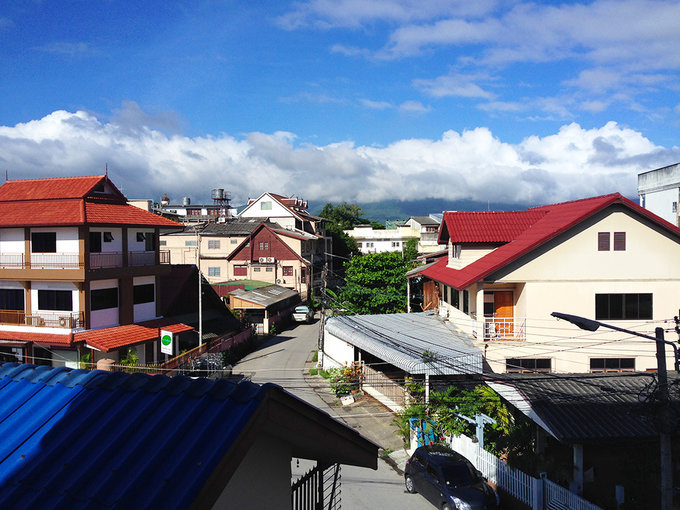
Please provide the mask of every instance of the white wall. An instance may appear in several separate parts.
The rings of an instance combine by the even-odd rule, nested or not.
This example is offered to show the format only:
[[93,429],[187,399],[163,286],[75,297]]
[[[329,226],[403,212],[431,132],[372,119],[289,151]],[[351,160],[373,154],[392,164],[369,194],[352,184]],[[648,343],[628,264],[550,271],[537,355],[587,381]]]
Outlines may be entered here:
[[30,233],[45,232],[56,232],[56,253],[79,253],[78,228],[74,227],[60,227],[58,228],[32,228]]
[[[79,296],[77,287],[72,282],[32,282],[31,295],[31,310],[32,314],[39,314],[39,312],[44,312],[57,314],[61,311],[47,310],[40,310],[39,308],[38,290],[66,290],[72,292],[72,309],[70,312],[79,312]],[[62,311],[65,315],[69,313],[69,311]]]
[[156,310],[157,288],[154,276],[145,276],[141,277],[135,277],[133,280],[133,286],[150,284],[154,284],[154,302],[135,304],[133,306],[134,322],[149,320],[156,318]]
[[673,224],[677,226],[677,212],[673,212],[672,207],[673,202],[678,203],[679,191],[677,187],[676,188],[657,191],[653,192],[645,193],[644,206],[648,210],[652,212]]
[[112,234],[113,238],[112,242],[105,242],[102,235],[102,253],[118,252],[122,252],[123,248],[122,230],[121,228],[99,227],[91,227],[89,232],[102,232],[100,233],[109,232]]
[[133,228],[129,228],[128,231],[128,252],[137,252],[146,251],[145,245],[145,241],[137,242],[137,233],[140,232],[147,234],[149,233],[153,234],[155,230],[151,229],[147,229],[139,228],[140,229]]
[[325,331],[324,336],[324,348],[323,363],[322,365],[324,370],[341,367],[346,363],[350,363],[354,361],[354,346]]
[[23,254],[25,250],[24,229],[18,228],[11,228],[6,229],[0,229],[0,253],[12,253],[14,254],[19,253]]

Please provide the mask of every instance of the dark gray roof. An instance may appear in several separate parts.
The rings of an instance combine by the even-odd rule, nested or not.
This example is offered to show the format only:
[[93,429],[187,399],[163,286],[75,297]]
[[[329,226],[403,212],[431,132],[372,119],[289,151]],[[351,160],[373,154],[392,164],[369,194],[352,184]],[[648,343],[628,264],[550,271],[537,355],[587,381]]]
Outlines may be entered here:
[[502,382],[487,382],[489,386],[558,440],[568,443],[580,443],[649,438],[659,436],[650,413],[652,404],[642,404],[639,397],[650,394],[649,385],[654,382],[653,374],[643,373],[619,374],[523,375],[509,376]]
[[[341,316],[328,318],[325,325],[325,332],[358,347],[411,374],[445,375],[466,374],[477,374],[482,372],[482,352],[472,345],[472,339],[449,323],[444,322],[431,312],[394,314]],[[431,356],[423,355],[427,352],[434,354],[434,360],[426,361]]]
[[237,289],[230,292],[230,295],[246,301],[268,307],[272,305],[292,298],[299,297],[298,293],[294,290],[276,285],[271,285],[247,291],[241,289]]
[[438,225],[441,223],[440,222],[428,216],[413,216],[410,218],[417,222],[421,225]]

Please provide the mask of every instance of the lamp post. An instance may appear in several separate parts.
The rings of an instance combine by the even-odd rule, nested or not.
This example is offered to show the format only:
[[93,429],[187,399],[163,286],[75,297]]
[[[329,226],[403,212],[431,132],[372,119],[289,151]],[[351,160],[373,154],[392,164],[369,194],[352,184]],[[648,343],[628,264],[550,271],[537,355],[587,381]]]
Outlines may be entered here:
[[[664,339],[664,329],[660,327],[655,328],[655,337],[648,335],[578,316],[553,311],[550,316],[565,320],[586,331],[596,331],[600,326],[632,335],[656,341],[656,349],[658,380],[658,393],[660,401],[666,405],[669,401],[665,348],[666,343],[674,349],[674,365],[676,373],[680,372],[680,365],[677,346],[673,343]],[[660,443],[661,497],[661,510],[671,510],[673,497],[671,446],[671,438],[666,410],[662,409],[659,431]]]

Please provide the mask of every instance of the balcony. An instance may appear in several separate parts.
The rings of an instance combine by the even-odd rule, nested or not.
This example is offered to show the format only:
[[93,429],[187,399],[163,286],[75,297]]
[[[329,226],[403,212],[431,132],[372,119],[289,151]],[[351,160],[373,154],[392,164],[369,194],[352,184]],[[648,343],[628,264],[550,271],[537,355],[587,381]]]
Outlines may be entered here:
[[170,250],[163,250],[159,251],[159,259],[160,264],[170,264]]
[[26,312],[14,310],[0,310],[0,323],[4,324],[19,325],[42,327],[51,327],[69,329],[84,327],[84,314],[81,312],[44,312],[27,314]]
[[31,253],[30,268],[33,269],[79,269],[81,266],[78,253]]
[[128,265],[134,267],[155,265],[155,251],[143,251],[139,252],[128,252]]
[[21,269],[25,267],[24,254],[22,253],[15,254],[0,254],[0,268],[5,269]]
[[123,263],[123,252],[100,252],[98,253],[90,253],[90,268],[94,269],[111,268],[122,267]]
[[484,316],[484,341],[526,341],[526,318],[510,317],[502,317]]

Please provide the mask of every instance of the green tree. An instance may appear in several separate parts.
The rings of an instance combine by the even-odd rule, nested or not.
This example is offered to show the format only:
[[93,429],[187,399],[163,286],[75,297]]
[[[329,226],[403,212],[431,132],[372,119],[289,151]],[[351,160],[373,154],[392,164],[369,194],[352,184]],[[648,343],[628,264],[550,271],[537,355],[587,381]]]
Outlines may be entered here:
[[418,239],[414,238],[410,238],[406,243],[404,247],[403,253],[403,257],[409,268],[413,268],[418,264],[416,260],[419,254],[418,249]]
[[342,307],[359,314],[397,313],[406,311],[407,303],[406,289],[407,283],[405,274],[408,268],[400,252],[388,252],[353,257],[346,265],[345,285],[339,291],[338,298]]
[[322,210],[319,216],[330,221],[330,226],[335,229],[344,230],[352,229],[356,224],[366,224],[370,222],[363,217],[363,213],[361,207],[356,204],[343,202],[335,206],[331,203],[327,203]]

